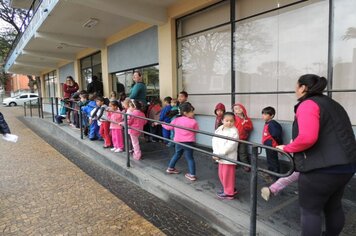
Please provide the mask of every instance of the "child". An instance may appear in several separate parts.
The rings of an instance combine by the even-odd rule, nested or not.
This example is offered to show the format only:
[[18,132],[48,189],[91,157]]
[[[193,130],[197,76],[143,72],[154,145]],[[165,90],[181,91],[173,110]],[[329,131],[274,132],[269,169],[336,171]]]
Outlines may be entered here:
[[218,103],[215,107],[214,114],[216,115],[215,126],[215,130],[222,125],[222,119],[223,115],[226,111],[224,104],[220,103]]
[[109,101],[116,101],[117,99],[117,93],[114,91],[112,91],[110,95]]
[[[80,110],[82,110],[82,107],[85,107],[89,102],[88,97],[89,99],[89,94],[85,92],[84,94],[84,92],[79,95],[80,99],[80,101],[76,104],[78,105]],[[82,113],[81,122],[82,128],[84,128],[84,135],[88,136],[88,119],[86,115],[87,114]]]
[[[234,104],[232,108],[233,112],[235,115],[235,127],[237,128],[240,140],[247,140],[250,132],[251,131],[253,130],[253,125],[251,120],[247,115],[247,113],[245,107],[241,104],[238,103]],[[241,143],[240,142],[238,149],[238,156],[241,162],[249,164],[250,163],[248,153],[247,144]],[[250,172],[251,168],[247,167],[242,168],[247,172]]]
[[[161,109],[161,103],[160,99],[156,98],[153,98],[147,110],[147,118],[149,118],[155,120],[159,120]],[[161,136],[161,125],[157,123],[149,121],[148,123],[149,127],[149,132],[152,134],[156,135]],[[148,137],[151,142],[156,142],[161,140],[157,138],[152,136],[150,136]]]
[[118,152],[122,152],[124,148],[124,143],[123,136],[122,127],[120,124],[123,120],[122,114],[118,112],[119,110],[119,105],[118,101],[114,100],[116,101],[111,101],[109,105],[108,119],[111,121],[110,125],[113,147],[110,151]]
[[66,117],[68,107],[70,107],[70,101],[67,99],[61,99],[60,104],[61,108],[60,106],[59,114],[55,116],[55,121],[57,124],[61,124],[63,123],[63,119],[67,118]]
[[[188,164],[189,173],[185,174],[186,178],[192,181],[196,181],[196,172],[195,163],[193,155],[193,149],[177,144],[175,148],[175,153],[171,159],[168,166],[166,172],[170,174],[177,174],[181,173],[175,168],[176,163],[181,157],[185,152],[185,158]],[[178,117],[171,122],[171,124],[197,130],[199,129],[198,123],[194,118],[194,108],[189,102],[185,102],[180,105],[180,112],[181,116]],[[174,139],[175,142],[180,142],[187,145],[193,146],[196,140],[196,133],[191,131],[185,130],[167,125],[163,125],[164,128],[168,130],[174,130],[175,134]]]
[[[275,147],[280,144],[282,144],[282,128],[280,124],[276,121],[274,120],[273,119],[275,115],[275,110],[274,108],[269,106],[262,109],[262,117],[265,122],[265,123],[262,134],[262,144],[267,145],[265,146]],[[266,149],[266,154],[268,170],[279,173],[280,171],[280,164],[278,158],[278,153],[275,151],[271,151],[273,150]],[[265,180],[268,182],[272,182],[273,180],[271,176],[269,175],[265,175]]]
[[86,115],[89,125],[89,131],[88,136],[90,140],[96,140],[100,138],[101,138],[99,132],[99,128],[96,120],[92,120],[91,116],[93,111],[96,106],[96,101],[95,101],[97,97],[95,94],[89,94],[89,103],[81,108],[84,114],[83,113],[84,117]]
[[102,97],[98,97],[96,100],[96,104],[97,106],[92,116],[93,119],[97,120],[99,128],[99,133],[104,140],[104,143],[103,148],[112,148],[112,143],[110,135],[110,122],[107,120],[106,111],[108,107],[105,103],[105,99]]
[[[220,181],[223,187],[221,192],[217,192],[217,196],[222,199],[227,199],[232,200],[237,193],[235,189],[235,180],[236,164],[223,159],[216,157],[212,157],[216,160],[218,160],[219,164],[218,172]],[[233,141],[216,137],[213,137],[212,140],[213,153],[218,155],[222,155],[229,159],[237,161],[237,156],[238,142]],[[223,125],[219,126],[215,132],[215,134],[224,136],[236,139],[238,139],[238,131],[234,125],[235,121],[234,113],[230,112],[225,112],[222,117],[222,121]]]
[[[170,111],[167,115],[168,116],[170,120],[169,123],[170,123],[177,117],[179,112],[178,101],[177,99],[172,99],[171,102],[171,107],[172,107]],[[170,130],[170,139],[173,140],[174,140],[174,130]],[[174,147],[176,145],[172,142],[171,142],[167,145],[170,147]]]
[[[133,147],[133,158],[137,160],[141,159],[142,155],[139,143],[139,137],[141,133],[142,132],[133,129],[129,129],[128,132],[130,136],[132,145]],[[128,112],[129,113],[133,115],[143,117],[145,118],[145,114],[141,111],[142,107],[142,105],[139,101],[135,100],[131,100],[129,103],[129,107]],[[131,116],[129,116],[128,121],[128,126],[139,130],[143,130],[144,125],[148,122],[146,120]]]
[[290,176],[286,177],[280,178],[274,183],[268,187],[263,187],[261,190],[261,195],[264,200],[268,201],[270,197],[271,193],[275,196],[282,190],[289,185],[298,180],[299,176],[300,173],[294,171]]
[[[169,97],[165,97],[163,101],[164,103],[164,107],[161,111],[160,115],[159,120],[168,123],[170,123],[171,119],[169,118],[168,114],[171,110],[172,108],[171,104],[172,98],[168,96]],[[162,136],[167,139],[171,138],[170,137],[170,130],[168,130],[162,127]],[[166,144],[170,143],[168,141],[164,141],[165,145]]]
[[186,102],[187,102],[188,98],[188,93],[185,91],[181,91],[178,96],[178,100],[179,104],[180,105]]
[[13,142],[17,142],[19,136],[11,134],[10,129],[7,123],[4,118],[3,114],[0,111],[0,132],[3,136],[2,138],[7,141]]

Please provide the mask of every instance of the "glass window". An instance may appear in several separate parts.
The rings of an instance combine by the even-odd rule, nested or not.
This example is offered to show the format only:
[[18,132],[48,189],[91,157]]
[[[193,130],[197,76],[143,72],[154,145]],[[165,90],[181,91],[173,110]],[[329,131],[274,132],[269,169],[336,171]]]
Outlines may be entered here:
[[237,0],[236,3],[236,19],[238,20],[264,12],[291,4],[299,1],[301,0],[262,0],[264,1],[258,0]]
[[81,77],[83,85],[83,88],[86,88],[88,84],[92,81],[92,76],[97,76],[100,81],[102,81],[102,77],[101,58],[101,53],[99,52],[97,53],[81,59],[80,61],[81,67]]
[[190,93],[222,93],[231,92],[231,39],[230,26],[226,26],[185,38],[179,40],[178,47],[180,57],[179,60],[179,75],[182,82],[179,87],[179,90],[184,90]]
[[[289,91],[293,92],[297,80],[300,75],[308,73],[313,73],[326,76],[327,72],[328,48],[328,1],[309,1],[307,2],[295,5],[242,21],[236,22],[235,46],[236,92],[252,93],[259,92],[270,92]],[[260,109],[266,105],[266,101],[271,100],[283,119],[293,119],[293,113],[291,112],[290,105],[296,103],[289,99],[285,99],[285,95],[270,94],[261,96],[252,94],[246,102],[253,104],[251,112],[251,116],[255,118],[260,117]]]
[[[134,69],[141,71],[143,81],[146,85],[147,89],[147,100],[151,100],[149,99],[153,97],[158,97],[159,99],[159,67],[160,66],[156,65],[155,66],[151,66],[140,68]],[[133,85],[133,74],[134,70],[129,70],[127,71],[119,72],[112,74],[113,81],[113,85],[112,86],[114,91],[118,91],[119,85],[119,83],[125,86],[125,94],[129,95],[131,88]]]
[[212,27],[226,23],[230,22],[230,5],[229,1],[225,1],[207,9],[185,17],[177,21],[177,36],[179,37],[187,35]]
[[53,71],[45,75],[45,86],[46,94],[47,94],[49,98],[54,97],[56,97],[56,71]]
[[[332,81],[333,90],[356,90],[356,23],[356,17],[355,13],[356,5],[356,1],[352,0],[334,0],[334,16],[333,45],[333,83]],[[356,91],[351,91],[353,92],[332,93],[333,98],[342,104],[350,116],[352,124],[356,126],[356,112],[355,108]]]
[[21,99],[28,98],[28,95],[21,95],[19,98]]

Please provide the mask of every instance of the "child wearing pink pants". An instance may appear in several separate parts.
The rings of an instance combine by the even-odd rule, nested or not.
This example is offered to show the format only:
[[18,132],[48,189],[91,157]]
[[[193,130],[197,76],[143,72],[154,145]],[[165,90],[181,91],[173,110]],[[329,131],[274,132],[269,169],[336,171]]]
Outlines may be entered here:
[[300,173],[294,171],[290,176],[286,177],[280,178],[274,183],[268,187],[263,187],[261,190],[261,195],[264,200],[268,201],[270,197],[271,193],[275,196],[282,190],[288,186],[289,185],[297,181]]
[[119,124],[123,121],[123,117],[121,113],[119,113],[119,105],[118,101],[115,100],[110,102],[109,106],[110,110],[108,113],[108,118],[111,122],[110,121],[111,138],[112,136],[113,148],[110,150],[117,153],[123,151],[124,147],[123,133],[122,131],[123,127]]

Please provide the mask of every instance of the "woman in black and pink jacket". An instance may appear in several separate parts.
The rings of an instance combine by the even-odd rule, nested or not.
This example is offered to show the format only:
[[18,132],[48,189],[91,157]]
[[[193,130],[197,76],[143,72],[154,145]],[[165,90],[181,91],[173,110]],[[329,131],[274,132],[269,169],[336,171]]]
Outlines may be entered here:
[[295,107],[295,120],[293,124],[292,136],[293,140],[290,144],[276,147],[290,153],[294,153],[294,158],[296,170],[300,172],[298,185],[299,197],[299,203],[301,211],[302,236],[321,235],[322,223],[321,213],[323,212],[325,217],[325,230],[324,235],[339,235],[344,227],[345,219],[341,201],[345,187],[356,171],[356,143],[350,120],[347,113],[341,105],[329,97],[324,95],[323,92],[327,84],[326,78],[311,74],[307,74],[300,77],[296,86],[296,95],[299,102]]

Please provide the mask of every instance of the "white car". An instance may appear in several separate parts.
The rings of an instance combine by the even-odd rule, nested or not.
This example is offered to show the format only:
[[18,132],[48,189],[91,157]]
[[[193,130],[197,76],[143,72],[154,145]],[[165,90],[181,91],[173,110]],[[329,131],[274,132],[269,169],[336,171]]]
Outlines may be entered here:
[[24,93],[13,97],[7,98],[6,97],[3,101],[3,105],[6,106],[11,106],[24,105],[24,103],[28,104],[31,99],[31,101],[32,104],[37,104],[38,94],[34,93]]

